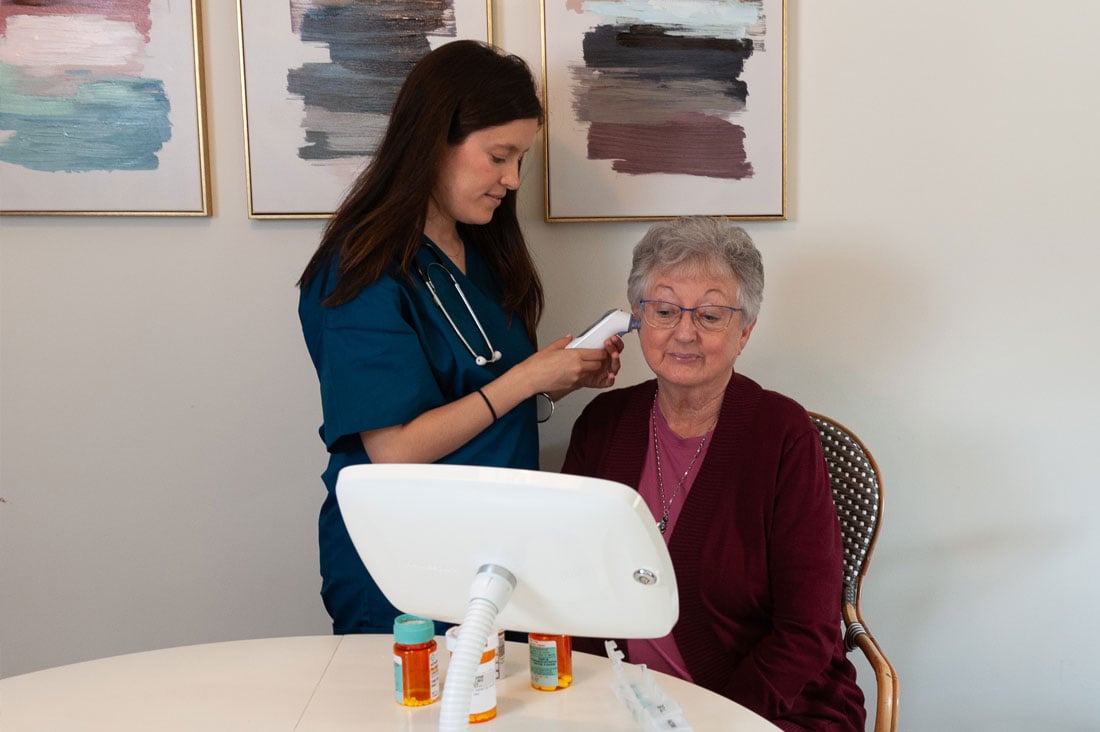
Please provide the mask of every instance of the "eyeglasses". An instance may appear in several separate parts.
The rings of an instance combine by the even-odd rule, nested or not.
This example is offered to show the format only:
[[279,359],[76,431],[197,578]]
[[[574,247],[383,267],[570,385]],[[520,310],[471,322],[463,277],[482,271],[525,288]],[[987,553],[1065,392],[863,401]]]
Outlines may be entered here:
[[724,331],[729,325],[735,313],[740,312],[741,308],[719,305],[704,305],[692,308],[687,308],[661,300],[641,300],[644,321],[652,327],[660,329],[671,329],[679,323],[684,312],[690,312],[694,324],[702,330],[712,332]]

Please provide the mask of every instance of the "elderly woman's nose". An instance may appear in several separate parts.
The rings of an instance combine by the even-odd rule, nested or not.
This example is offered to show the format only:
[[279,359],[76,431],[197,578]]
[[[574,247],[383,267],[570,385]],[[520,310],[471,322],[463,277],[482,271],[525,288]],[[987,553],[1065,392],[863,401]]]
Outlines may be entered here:
[[678,339],[685,340],[694,340],[697,336],[697,327],[694,321],[693,312],[683,311],[681,315],[680,319],[674,327],[674,334]]

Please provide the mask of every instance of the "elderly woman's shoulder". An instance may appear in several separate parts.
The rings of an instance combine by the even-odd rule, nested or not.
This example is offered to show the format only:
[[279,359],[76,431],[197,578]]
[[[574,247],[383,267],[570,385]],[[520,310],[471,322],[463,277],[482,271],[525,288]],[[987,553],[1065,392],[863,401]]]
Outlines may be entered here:
[[798,431],[815,429],[804,406],[794,399],[784,394],[775,391],[762,389],[761,409],[760,413],[768,420]]
[[792,415],[804,415],[806,411],[805,407],[800,403],[791,397],[776,391],[767,389],[762,389],[762,400],[769,410]]
[[799,426],[812,427],[806,409],[796,400],[780,392],[765,388],[753,380],[741,374],[734,374],[730,387],[744,402],[755,403],[759,418]]

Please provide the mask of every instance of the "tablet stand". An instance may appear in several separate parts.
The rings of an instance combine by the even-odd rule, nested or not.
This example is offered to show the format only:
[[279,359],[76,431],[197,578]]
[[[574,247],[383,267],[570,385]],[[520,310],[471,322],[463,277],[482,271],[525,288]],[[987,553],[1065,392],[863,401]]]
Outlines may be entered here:
[[443,695],[439,730],[466,730],[474,673],[493,624],[510,630],[613,638],[656,638],[670,633],[678,615],[676,580],[666,547],[645,504],[635,490],[613,481],[528,470],[430,464],[350,465],[339,473],[336,491],[343,518],[360,558],[391,603],[401,611],[461,625],[458,646],[452,656]]

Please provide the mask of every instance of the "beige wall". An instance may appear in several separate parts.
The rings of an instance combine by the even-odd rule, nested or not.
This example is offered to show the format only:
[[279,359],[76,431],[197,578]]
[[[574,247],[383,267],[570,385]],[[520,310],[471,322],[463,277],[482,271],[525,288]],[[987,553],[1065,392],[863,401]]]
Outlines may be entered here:
[[[760,323],[739,366],[743,373],[855,428],[879,458],[887,488],[885,528],[866,589],[865,615],[900,672],[904,729],[1092,730],[1100,727],[1096,567],[1100,565],[1097,451],[1100,423],[1096,206],[1100,196],[1100,105],[1092,91],[1100,70],[1093,34],[1100,25],[1100,5],[1082,0],[1043,4],[1012,0],[916,4],[790,1],[790,221],[747,223],[764,253],[769,282]],[[207,220],[0,218],[0,573],[0,676],[135,650],[226,639],[327,632],[327,620],[317,596],[315,517],[323,492],[317,387],[297,325],[295,280],[317,240],[320,223],[247,220],[235,4],[204,2],[215,215]],[[608,307],[621,304],[629,252],[644,223],[547,224],[542,221],[542,175],[530,174],[520,197],[528,234],[549,291],[543,340],[583,326]],[[539,11],[534,0],[496,1],[497,42],[539,65]],[[573,396],[544,429],[544,466],[555,470],[584,397]],[[622,382],[645,379],[646,371],[631,343]],[[542,170],[538,153],[527,170]]]

